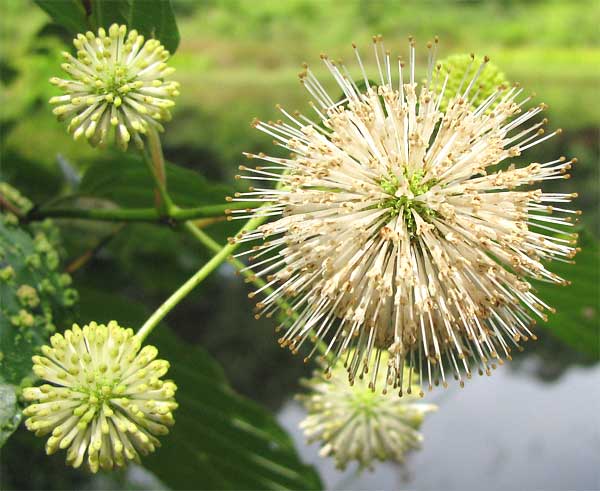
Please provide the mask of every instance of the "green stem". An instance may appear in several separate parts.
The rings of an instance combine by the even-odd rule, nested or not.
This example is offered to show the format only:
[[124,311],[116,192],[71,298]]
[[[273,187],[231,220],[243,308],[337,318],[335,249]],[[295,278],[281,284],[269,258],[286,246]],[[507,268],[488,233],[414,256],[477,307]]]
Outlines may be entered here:
[[34,209],[27,215],[26,219],[32,221],[48,218],[69,218],[102,221],[124,221],[157,222],[165,219],[169,219],[175,222],[211,217],[222,215],[231,209],[244,209],[252,206],[252,203],[235,202],[226,204],[208,205],[192,208],[183,209],[174,206],[169,212],[163,215],[154,208],[130,208],[100,209],[64,208]]
[[174,204],[167,191],[166,184],[166,179],[164,158],[161,144],[159,136],[155,129],[149,128],[147,135],[149,151],[144,146],[143,154],[155,183],[156,188],[158,192],[156,203],[157,210],[164,210],[167,214],[174,208]]
[[[194,237],[208,249],[214,252],[222,251],[222,246],[212,239],[210,236],[190,222],[186,222],[183,227]],[[226,260],[235,267],[237,271],[249,281],[259,288],[263,287],[266,283],[262,278],[258,278],[251,269],[245,269],[246,265],[238,259],[230,256]],[[318,338],[315,342],[319,351],[324,355],[327,349],[326,343]],[[276,301],[283,311],[289,310],[291,306],[284,299],[278,298]],[[269,287],[263,290],[264,294],[268,295],[273,292],[273,288]],[[295,319],[298,315],[294,312],[290,315]]]
[[16,206],[7,199],[5,199],[1,194],[0,196],[0,210],[5,209],[17,216],[18,218],[22,218],[23,216],[23,212]]
[[153,128],[150,128],[147,135],[150,153],[158,181],[163,185],[165,189],[167,188],[164,156],[160,138],[157,131]]
[[[147,337],[161,320],[184,298],[199,284],[207,277],[237,249],[240,244],[236,242],[232,242],[219,249],[215,256],[211,259],[181,286],[160,306],[140,328],[136,335],[142,341]],[[237,234],[256,229],[266,219],[263,217],[256,217],[247,221]]]
[[[186,230],[208,249],[216,253],[220,251],[223,247],[202,230],[190,222],[187,222],[183,225]],[[246,265],[238,259],[230,256],[227,261],[234,266],[246,278],[253,278],[254,273],[249,270],[241,271]],[[259,287],[264,286],[265,282],[261,278],[257,278],[252,282]]]

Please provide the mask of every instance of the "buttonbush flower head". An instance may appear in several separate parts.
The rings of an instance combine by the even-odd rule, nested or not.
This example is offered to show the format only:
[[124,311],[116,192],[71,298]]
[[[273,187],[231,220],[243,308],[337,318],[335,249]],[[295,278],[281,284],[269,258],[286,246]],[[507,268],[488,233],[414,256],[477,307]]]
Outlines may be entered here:
[[76,140],[85,137],[93,146],[105,144],[113,127],[116,141],[122,149],[126,149],[131,138],[141,147],[143,143],[140,137],[150,129],[162,131],[161,121],[171,120],[169,109],[175,104],[172,99],[179,94],[179,83],[165,80],[175,69],[167,65],[169,53],[158,40],[152,39],[147,40],[134,29],[127,33],[126,26],[113,24],[107,32],[101,27],[96,35],[89,31],[85,34],[78,34],[73,43],[77,51],[76,58],[64,51],[65,62],[61,67],[70,77],[66,79],[54,77],[49,81],[60,88],[66,95],[53,97],[49,103],[58,105],[53,110],[60,120],[71,119],[68,128]]
[[[347,382],[347,372],[341,362],[331,370],[315,372],[312,379],[302,381],[310,392],[299,396],[309,414],[300,424],[310,442],[321,441],[322,447],[320,454],[324,457],[333,456],[338,467],[343,469],[350,461],[357,460],[361,468],[371,467],[375,460],[404,462],[405,456],[408,451],[419,448],[423,438],[418,430],[426,414],[437,409],[435,405],[416,402],[419,398],[415,374],[408,369],[403,370],[402,377],[406,379],[408,389],[406,397],[401,399],[392,394],[388,394],[386,389],[374,391],[373,379],[379,379],[379,385],[385,387],[386,370],[380,370],[371,377],[358,377],[352,387]],[[389,360],[387,352],[376,351],[375,355],[385,367]],[[354,353],[349,351],[345,362],[350,364]]]
[[124,329],[113,321],[106,325],[91,323],[81,328],[76,325],[63,333],[51,336],[51,345],[42,347],[43,356],[33,356],[35,374],[49,383],[24,389],[23,397],[32,403],[24,411],[27,428],[40,436],[51,434],[46,444],[46,453],[51,454],[61,449],[67,449],[67,464],[79,468],[87,452],[87,463],[92,471],[123,466],[130,460],[139,461],[139,453],[147,455],[160,445],[157,436],[168,434],[168,427],[174,424],[172,411],[178,408],[174,398],[176,387],[173,382],[161,380],[169,368],[169,362],[155,359],[158,353],[154,346],[146,346],[140,350],[141,344],[131,329]]
[[[573,161],[561,157],[548,162],[523,165],[510,161],[529,149],[560,133],[560,129],[545,134],[546,119],[538,120],[545,104],[528,107],[530,99],[519,86],[499,86],[475,106],[477,82],[489,63],[486,56],[471,77],[465,77],[451,97],[445,112],[439,107],[446,94],[449,75],[436,65],[437,42],[429,43],[425,82],[419,88],[415,77],[415,40],[409,39],[409,62],[393,61],[379,36],[373,42],[376,68],[372,82],[355,47],[361,82],[356,82],[345,65],[322,55],[322,60],[344,94],[340,101],[328,94],[307,65],[299,78],[311,96],[315,119],[280,108],[282,120],[266,122],[255,120],[254,126],[274,138],[276,144],[292,154],[287,158],[248,154],[249,158],[263,161],[255,168],[240,166],[245,173],[237,177],[260,183],[277,182],[276,188],[259,185],[228,199],[232,201],[254,201],[264,206],[250,210],[230,210],[230,218],[265,217],[271,221],[234,239],[253,246],[241,254],[249,254],[255,276],[265,280],[265,285],[249,296],[271,289],[257,305],[258,315],[272,316],[284,304],[287,318],[282,322],[280,344],[296,352],[307,342],[314,342],[309,358],[321,342],[335,360],[354,347],[353,359],[347,366],[350,381],[369,371],[387,370],[386,383],[400,389],[404,363],[419,371],[420,384],[446,386],[448,376],[454,376],[462,386],[474,370],[489,373],[527,339],[537,339],[531,330],[536,318],[544,319],[552,308],[538,297],[529,279],[559,284],[568,283],[546,266],[548,260],[570,262],[576,251],[572,215],[581,213],[567,207],[576,194],[541,191],[542,182],[568,178]],[[382,368],[373,349],[387,349],[391,362]]]

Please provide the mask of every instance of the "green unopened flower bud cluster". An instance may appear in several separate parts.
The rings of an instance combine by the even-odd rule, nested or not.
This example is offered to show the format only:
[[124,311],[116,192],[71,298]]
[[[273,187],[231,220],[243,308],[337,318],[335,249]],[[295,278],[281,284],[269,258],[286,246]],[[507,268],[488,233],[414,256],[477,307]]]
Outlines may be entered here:
[[[468,83],[474,76],[484,60],[484,57],[478,57],[473,54],[459,54],[449,56],[439,61],[438,66],[441,74],[432,85],[434,91],[439,91],[443,85],[446,75],[448,75],[445,92],[440,104],[440,110],[445,112],[447,110],[448,102],[457,94],[466,87]],[[484,67],[477,80],[477,89],[473,91],[470,102],[472,107],[477,107],[482,103],[501,86],[507,86],[509,83],[505,75],[498,66],[487,60]],[[490,109],[496,106],[498,102],[490,104]]]
[[[311,379],[302,381],[303,385],[309,389],[308,393],[297,396],[303,403],[308,413],[307,417],[299,424],[310,442],[321,441],[321,457],[334,457],[337,468],[344,469],[351,461],[358,461],[361,468],[371,468],[375,460],[385,461],[390,460],[403,462],[408,451],[419,448],[423,438],[418,430],[426,414],[437,409],[435,405],[420,402],[419,389],[416,376],[405,369],[404,379],[411,382],[401,399],[394,394],[373,390],[374,386],[385,387],[386,370],[381,368],[376,375],[377,382],[373,385],[368,377],[355,379],[353,384],[349,386],[347,369],[339,362],[332,371],[327,372],[319,371]],[[381,366],[385,367],[389,357],[387,352],[382,351],[372,355],[380,358]]]
[[4,200],[13,205],[17,209],[24,214],[30,211],[33,207],[33,203],[19,192],[19,191],[10,185],[6,182],[0,182],[0,194]]
[[164,80],[174,72],[174,68],[168,66],[169,53],[157,39],[147,40],[135,30],[127,31],[127,26],[114,24],[107,31],[100,27],[97,35],[88,31],[85,35],[80,34],[72,41],[77,51],[76,57],[64,51],[65,62],[61,66],[70,78],[66,79],[54,77],[49,81],[60,88],[66,95],[53,97],[49,102],[58,106],[52,111],[62,120],[71,118],[68,128],[76,140],[84,137],[93,145],[105,145],[113,128],[117,144],[124,150],[132,138],[139,147],[144,146],[141,137],[151,127],[162,132],[161,121],[171,120],[170,108],[175,104],[172,99],[179,94],[179,83]]
[[50,435],[46,445],[47,454],[52,454],[61,449],[67,449],[66,463],[79,468],[87,453],[87,463],[92,471],[124,466],[129,460],[139,461],[139,454],[146,455],[152,452],[160,445],[157,436],[167,434],[174,421],[172,412],[178,407],[174,397],[176,386],[172,381],[161,380],[170,367],[168,361],[156,359],[159,351],[153,346],[141,347],[141,342],[130,329],[125,329],[113,321],[106,325],[91,323],[81,328],[76,325],[62,334],[51,336],[51,345],[42,347],[43,356],[33,356],[35,374],[49,383],[40,386],[27,388],[22,392],[25,399],[32,402],[24,411],[27,428],[39,436]]
[[[62,271],[60,266],[61,258],[60,233],[51,221],[36,222],[21,226],[16,215],[8,213],[0,213],[0,371],[6,383],[19,385],[24,377],[31,373],[30,358],[56,329],[55,325],[70,322],[73,307],[76,302],[78,295],[71,285],[71,277]],[[16,190],[6,183],[0,182],[0,195],[21,215],[31,208],[31,203]]]
[[[40,328],[44,338],[55,330],[53,312],[71,308],[77,299],[77,292],[71,288],[71,276],[59,271],[60,257],[57,251],[49,241],[45,233],[38,226],[33,238],[25,230],[0,222],[0,292],[4,296],[0,309],[4,320],[8,320],[11,325],[17,328]],[[27,337],[27,331],[21,334]],[[0,327],[4,322],[0,321]]]

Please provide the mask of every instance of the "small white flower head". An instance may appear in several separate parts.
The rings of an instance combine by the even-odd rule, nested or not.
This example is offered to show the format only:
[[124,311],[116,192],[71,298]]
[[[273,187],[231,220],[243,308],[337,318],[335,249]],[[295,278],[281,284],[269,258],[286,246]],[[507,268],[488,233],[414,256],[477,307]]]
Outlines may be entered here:
[[246,252],[255,276],[266,281],[251,297],[264,291],[266,297],[257,304],[257,315],[273,316],[283,307],[280,344],[296,352],[305,344],[314,343],[309,358],[322,343],[334,361],[354,347],[356,361],[348,365],[350,381],[368,370],[377,373],[379,361],[370,354],[376,348],[389,350],[392,366],[385,383],[399,388],[404,363],[418,370],[420,382],[430,389],[453,376],[462,386],[475,370],[488,375],[527,339],[536,339],[531,326],[554,310],[538,296],[529,279],[558,284],[569,283],[551,271],[549,261],[571,262],[577,250],[574,229],[578,213],[567,205],[577,194],[541,191],[542,182],[567,179],[574,160],[561,157],[545,163],[520,164],[510,160],[561,132],[542,129],[548,121],[537,117],[546,108],[543,104],[530,107],[521,87],[497,86],[478,103],[480,96],[477,82],[489,62],[486,56],[473,72],[468,66],[443,112],[440,105],[446,95],[449,76],[435,61],[437,42],[428,44],[428,61],[425,81],[419,89],[415,75],[415,41],[409,39],[409,63],[393,62],[380,37],[373,38],[376,70],[371,80],[355,47],[360,83],[343,64],[321,56],[344,96],[329,95],[307,65],[299,77],[312,97],[316,120],[281,108],[282,120],[254,123],[255,127],[274,138],[276,144],[292,154],[286,158],[249,154],[248,158],[260,160],[258,167],[239,167],[255,187],[231,197],[229,201],[254,201],[262,207],[229,211],[230,219],[260,217],[268,222],[234,239],[253,245]]
[[174,397],[176,386],[173,382],[161,380],[169,368],[168,361],[155,359],[159,351],[153,346],[146,346],[140,350],[142,344],[131,329],[124,329],[113,321],[106,325],[91,323],[81,328],[75,325],[69,330],[51,337],[51,346],[42,346],[43,356],[33,356],[35,374],[49,383],[23,390],[25,400],[33,402],[24,410],[27,428],[38,436],[50,435],[46,445],[47,454],[52,454],[61,449],[67,449],[66,463],[74,467],[81,466],[87,451],[87,462],[92,471],[125,466],[130,459],[139,462],[139,453],[146,455],[154,451],[160,444],[157,437],[168,433],[168,427],[174,424],[173,412],[177,407]]
[[[333,456],[337,467],[343,469],[352,461],[358,461],[361,468],[371,468],[375,460],[385,461],[392,460],[402,463],[408,451],[420,448],[423,437],[418,431],[426,413],[437,410],[436,405],[421,403],[418,395],[419,387],[415,384],[417,376],[408,369],[404,370],[402,375],[407,381],[407,394],[401,399],[392,394],[388,394],[386,389],[378,391],[374,390],[370,377],[358,377],[351,387],[346,380],[348,376],[345,367],[340,362],[332,370],[316,372],[311,380],[303,380],[303,385],[309,389],[309,393],[298,396],[308,412],[307,417],[299,424],[310,442],[320,441],[322,446],[320,453],[322,457]],[[381,370],[374,376],[379,379],[379,386],[385,386],[386,370]],[[388,361],[387,353],[378,351],[373,355],[381,358],[381,364],[386,365]],[[353,363],[353,350],[347,357],[346,363]]]
[[125,25],[112,24],[108,32],[100,28],[97,36],[88,31],[85,35],[79,33],[73,42],[77,52],[76,58],[67,52],[63,52],[65,62],[60,66],[70,77],[66,79],[54,77],[49,80],[66,94],[51,98],[49,103],[57,105],[52,112],[61,120],[71,119],[68,128],[76,140],[85,137],[93,146],[106,144],[113,127],[116,143],[125,150],[132,137],[139,147],[143,147],[141,136],[151,129],[163,131],[162,121],[171,120],[170,108],[175,105],[173,98],[179,94],[179,83],[165,80],[175,69],[167,65],[169,53],[158,40],[152,39],[147,40],[134,29],[128,33]]

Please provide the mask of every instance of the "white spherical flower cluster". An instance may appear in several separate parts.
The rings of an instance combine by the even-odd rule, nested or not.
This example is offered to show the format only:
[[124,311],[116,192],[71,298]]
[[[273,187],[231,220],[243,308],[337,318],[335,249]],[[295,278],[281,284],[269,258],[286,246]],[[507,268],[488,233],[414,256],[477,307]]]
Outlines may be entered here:
[[51,434],[46,445],[47,454],[51,454],[61,449],[67,449],[67,464],[80,467],[87,451],[87,461],[92,471],[124,466],[130,460],[140,461],[138,453],[147,455],[160,445],[156,436],[168,434],[168,427],[174,424],[172,412],[178,407],[173,397],[177,388],[173,382],[161,380],[169,368],[168,361],[155,359],[159,351],[153,346],[146,346],[140,350],[142,344],[131,329],[124,329],[113,321],[106,325],[91,323],[81,328],[75,325],[69,330],[51,337],[51,346],[42,346],[43,356],[33,356],[35,374],[50,384],[23,389],[23,397],[32,403],[24,411],[27,428],[40,436]]
[[[336,466],[343,469],[352,461],[358,461],[361,468],[370,468],[375,460],[403,462],[408,451],[420,448],[423,438],[418,430],[426,414],[437,410],[437,406],[420,402],[419,388],[416,384],[416,375],[406,368],[402,376],[406,378],[407,394],[401,399],[385,391],[374,391],[368,377],[359,377],[351,387],[347,382],[347,372],[341,363],[330,371],[316,373],[312,379],[302,382],[311,392],[298,396],[309,413],[300,425],[310,442],[321,441],[322,447],[320,453],[323,457],[332,456],[335,460]],[[380,370],[377,375],[380,385],[385,385],[385,370]],[[381,362],[385,364],[389,360],[386,352],[378,352],[374,356],[381,357]],[[348,362],[353,358],[349,355]]]
[[581,213],[567,207],[576,194],[541,191],[542,182],[566,179],[574,160],[559,158],[548,162],[523,165],[509,161],[561,132],[556,130],[546,134],[543,128],[548,120],[535,118],[545,109],[543,104],[526,108],[530,99],[519,86],[496,87],[479,102],[478,80],[489,62],[485,57],[472,76],[462,76],[444,111],[440,110],[450,75],[434,62],[438,43],[429,43],[426,78],[419,90],[415,75],[415,41],[409,40],[410,62],[393,64],[380,36],[373,43],[377,73],[372,82],[355,47],[362,80],[357,83],[344,64],[321,56],[344,96],[338,101],[330,96],[307,65],[300,80],[312,97],[316,120],[280,108],[283,120],[254,123],[255,127],[274,138],[276,144],[292,154],[287,158],[248,154],[249,158],[263,161],[255,168],[240,166],[245,174],[237,177],[258,183],[247,192],[237,193],[230,201],[256,201],[260,208],[229,211],[231,218],[266,217],[271,221],[234,239],[254,246],[237,256],[248,254],[255,277],[267,281],[256,293],[267,291],[266,297],[257,304],[258,315],[273,316],[283,304],[287,313],[296,312],[278,327],[284,331],[279,343],[295,352],[306,342],[321,343],[336,360],[354,346],[358,362],[348,365],[350,381],[368,370],[377,373],[379,360],[369,355],[376,348],[388,349],[392,360],[385,383],[398,386],[405,363],[419,371],[421,382],[431,388],[453,375],[462,385],[476,371],[489,373],[527,339],[535,339],[531,325],[554,310],[538,297],[529,279],[558,284],[569,283],[546,267],[548,261],[570,262],[577,251],[573,216]]
[[84,136],[92,145],[104,145],[107,141],[110,131],[114,128],[116,143],[125,150],[132,137],[139,147],[144,145],[141,136],[151,129],[162,131],[161,121],[171,120],[169,109],[176,103],[171,99],[179,94],[179,83],[165,80],[175,69],[168,66],[169,52],[155,39],[146,40],[134,29],[127,34],[127,26],[112,24],[107,34],[101,27],[97,36],[90,32],[78,35],[73,42],[77,52],[76,58],[67,52],[62,53],[66,61],[62,65],[63,70],[69,75],[69,79],[54,77],[49,80],[66,94],[54,97],[49,102],[57,105],[53,111],[60,120],[71,119],[68,128],[76,140]]

